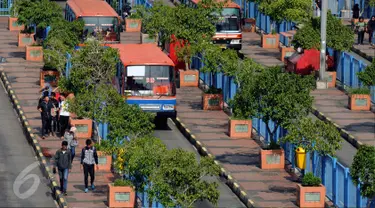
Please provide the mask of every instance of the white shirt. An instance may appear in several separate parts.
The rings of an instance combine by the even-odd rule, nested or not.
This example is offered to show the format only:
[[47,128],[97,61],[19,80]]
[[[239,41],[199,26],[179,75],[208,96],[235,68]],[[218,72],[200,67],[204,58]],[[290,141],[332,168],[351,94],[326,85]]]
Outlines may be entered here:
[[60,112],[60,116],[70,116],[70,114],[67,110],[68,106],[68,102],[67,104],[66,101],[61,101],[60,106],[61,104]]

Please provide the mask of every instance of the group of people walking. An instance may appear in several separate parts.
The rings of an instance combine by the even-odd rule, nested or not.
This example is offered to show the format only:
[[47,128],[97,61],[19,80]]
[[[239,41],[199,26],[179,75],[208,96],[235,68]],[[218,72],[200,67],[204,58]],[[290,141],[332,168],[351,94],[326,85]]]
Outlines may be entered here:
[[47,83],[45,87],[41,91],[41,97],[39,100],[37,108],[40,111],[42,123],[41,134],[42,140],[49,136],[57,136],[58,132],[63,140],[65,133],[69,131],[70,127],[70,114],[68,110],[68,103],[66,103],[66,98],[64,94],[59,94],[59,96],[51,90],[51,86]]
[[[42,123],[41,133],[42,139],[44,139],[49,136],[58,136],[63,140],[61,144],[61,148],[57,150],[54,156],[53,169],[54,174],[58,173],[60,180],[60,191],[65,195],[67,195],[68,174],[71,172],[73,160],[75,156],[76,149],[79,145],[78,139],[76,135],[76,129],[75,125],[71,123],[70,114],[68,110],[68,104],[66,101],[66,95],[62,94],[57,95],[57,93],[53,92],[51,86],[47,83],[41,91],[41,96],[39,100],[37,109],[40,111]],[[98,157],[97,152],[93,144],[91,139],[86,139],[86,146],[82,149],[80,161],[81,167],[80,169],[84,172],[84,176],[85,192],[88,193],[88,178],[90,175],[90,180],[91,190],[95,190],[94,182],[95,178],[95,166],[98,171]]]

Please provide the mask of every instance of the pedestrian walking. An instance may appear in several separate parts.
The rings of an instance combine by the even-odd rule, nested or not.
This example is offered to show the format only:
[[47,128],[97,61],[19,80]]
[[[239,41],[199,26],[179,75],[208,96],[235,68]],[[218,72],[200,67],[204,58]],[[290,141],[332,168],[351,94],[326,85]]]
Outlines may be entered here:
[[360,17],[358,22],[356,24],[356,29],[355,29],[357,33],[358,37],[357,43],[358,45],[363,44],[364,36],[364,35],[367,30],[367,25],[365,21],[364,23],[364,18],[362,17]]
[[358,19],[360,15],[360,11],[359,4],[355,4],[353,8],[352,9],[352,18],[354,19]]
[[316,17],[320,17],[321,7],[321,0],[316,0],[315,3],[315,15]]
[[55,160],[53,171],[54,175],[56,172],[56,167],[57,167],[60,180],[60,191],[65,195],[67,195],[68,173],[71,172],[72,165],[71,164],[71,152],[67,149],[68,147],[68,142],[66,141],[62,141],[62,145],[61,149],[57,150],[55,155],[54,162]]
[[369,42],[371,46],[374,46],[373,41],[372,43],[373,33],[375,30],[375,16],[372,16],[367,25],[368,25],[368,31],[367,29],[369,36]]
[[88,176],[90,173],[91,185],[91,190],[95,190],[94,182],[95,178],[95,170],[94,166],[96,165],[96,169],[98,170],[99,169],[98,164],[98,157],[96,149],[92,144],[92,143],[91,139],[87,139],[86,142],[86,146],[82,149],[81,156],[81,171],[83,168],[84,173],[85,193],[89,192],[88,191]]
[[51,132],[51,119],[50,121],[51,115],[51,111],[52,105],[51,107],[51,102],[49,102],[49,97],[47,96],[45,96],[42,101],[43,102],[40,102],[37,108],[41,113],[42,126],[41,133],[42,139],[45,139]]
[[56,136],[56,133],[59,132],[59,124],[58,120],[59,116],[59,106],[60,106],[59,102],[56,98],[56,96],[55,92],[52,92],[51,94],[50,101],[52,106],[51,107],[51,123],[52,121],[51,127],[53,136]]
[[60,95],[61,103],[60,101],[60,106],[59,119],[60,125],[61,139],[65,138],[64,137],[64,134],[67,129],[68,129],[70,114],[68,110],[68,103],[66,101],[65,95]]
[[75,156],[75,150],[78,145],[78,141],[75,134],[76,130],[76,127],[72,126],[69,131],[66,131],[64,135],[64,141],[67,141],[68,143],[68,150],[71,151],[71,161],[72,163]]

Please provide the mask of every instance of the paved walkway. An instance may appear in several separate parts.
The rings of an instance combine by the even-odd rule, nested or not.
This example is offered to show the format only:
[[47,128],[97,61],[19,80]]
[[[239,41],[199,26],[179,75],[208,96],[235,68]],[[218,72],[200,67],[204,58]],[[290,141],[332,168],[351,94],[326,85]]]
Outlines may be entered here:
[[356,33],[354,38],[355,42],[352,48],[352,50],[364,58],[365,58],[370,61],[372,61],[372,57],[373,59],[375,55],[375,48],[370,45],[369,40],[369,34],[367,33],[365,33],[364,44],[362,45],[357,45],[357,35]]
[[[15,92],[29,122],[32,127],[34,132],[37,136],[40,145],[48,151],[53,156],[56,151],[61,145],[61,140],[54,137],[50,137],[42,141],[39,134],[41,125],[40,114],[37,110],[37,103],[39,96],[38,92],[40,88],[39,83],[39,74],[40,68],[44,65],[41,63],[29,62],[25,60],[25,48],[17,48],[17,33],[8,31],[3,23],[0,27],[0,56],[7,58],[7,63],[0,64],[7,75],[12,87]],[[96,185],[97,189],[93,194],[92,192],[86,193],[83,192],[83,174],[80,170],[80,164],[78,160],[80,157],[80,151],[79,149],[84,147],[84,141],[80,139],[80,145],[77,149],[76,157],[73,163],[73,169],[69,176],[68,191],[68,196],[66,196],[69,207],[107,207],[106,201],[107,197],[107,184],[112,181],[114,176],[110,173],[106,172],[96,172]],[[57,173],[55,178],[58,178]]]
[[272,66],[279,65],[283,66],[284,64],[280,59],[281,54],[279,49],[265,49],[261,47],[261,37],[259,34],[255,33],[249,33],[243,32],[242,35],[242,48],[241,52],[242,52],[244,56],[252,59],[256,62],[265,66]]
[[314,97],[314,106],[327,117],[328,117],[334,122],[338,124],[342,129],[346,130],[349,134],[353,135],[355,139],[365,144],[374,145],[375,147],[375,114],[370,111],[351,111],[348,107],[348,96],[343,92],[335,88],[320,90],[316,90],[311,93]]
[[203,111],[201,106],[202,92],[199,88],[177,88],[178,117],[195,136],[222,165],[226,170],[230,172],[234,179],[254,202],[256,207],[297,207],[296,202],[296,177],[289,174],[283,169],[279,170],[262,170],[259,166],[259,150],[261,149],[258,143],[252,139],[230,139],[227,134],[228,124],[228,116],[222,111]]

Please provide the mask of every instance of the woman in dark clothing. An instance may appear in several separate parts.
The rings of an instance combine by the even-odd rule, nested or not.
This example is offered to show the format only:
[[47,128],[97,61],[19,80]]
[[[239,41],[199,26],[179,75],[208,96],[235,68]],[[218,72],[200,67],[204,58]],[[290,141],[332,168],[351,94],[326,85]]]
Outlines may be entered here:
[[353,15],[352,18],[354,19],[358,19],[360,14],[360,11],[359,4],[355,4],[352,10],[353,11]]
[[370,44],[373,45],[372,40],[373,33],[375,29],[375,16],[372,16],[368,23],[368,27],[369,41]]

